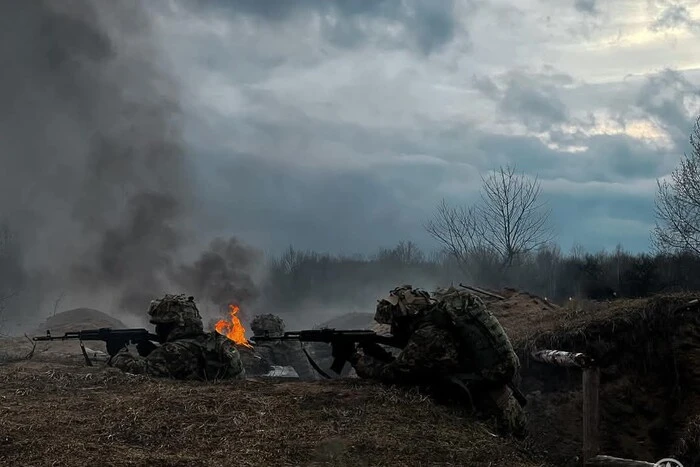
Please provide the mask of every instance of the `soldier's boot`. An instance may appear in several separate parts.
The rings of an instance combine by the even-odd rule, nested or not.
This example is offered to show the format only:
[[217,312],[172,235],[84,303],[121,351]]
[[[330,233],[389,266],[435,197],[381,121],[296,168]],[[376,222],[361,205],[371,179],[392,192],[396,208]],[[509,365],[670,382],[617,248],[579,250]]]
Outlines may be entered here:
[[523,409],[512,393],[511,389],[504,385],[504,386],[496,389],[489,392],[489,397],[493,403],[496,414],[499,432],[504,436],[511,435],[519,439],[521,439],[527,436],[527,418]]

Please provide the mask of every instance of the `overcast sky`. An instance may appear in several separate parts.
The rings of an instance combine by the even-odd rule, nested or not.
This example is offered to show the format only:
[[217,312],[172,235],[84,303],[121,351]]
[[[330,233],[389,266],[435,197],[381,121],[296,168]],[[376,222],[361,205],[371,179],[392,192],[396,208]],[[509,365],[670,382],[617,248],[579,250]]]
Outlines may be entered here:
[[437,247],[422,227],[441,198],[470,204],[480,186],[479,176],[504,164],[513,164],[526,173],[539,176],[552,207],[554,226],[564,251],[577,242],[589,249],[612,248],[619,242],[632,251],[648,250],[657,178],[670,174],[683,154],[695,116],[699,113],[700,55],[696,52],[700,31],[700,7],[697,1],[595,0],[298,0],[224,0],[204,2],[161,2],[154,13],[159,44],[183,86],[188,140],[196,157],[193,173],[201,188],[200,208],[202,228],[239,236],[260,248],[275,252],[291,244],[298,248],[349,253],[366,253],[410,239],[427,248]]

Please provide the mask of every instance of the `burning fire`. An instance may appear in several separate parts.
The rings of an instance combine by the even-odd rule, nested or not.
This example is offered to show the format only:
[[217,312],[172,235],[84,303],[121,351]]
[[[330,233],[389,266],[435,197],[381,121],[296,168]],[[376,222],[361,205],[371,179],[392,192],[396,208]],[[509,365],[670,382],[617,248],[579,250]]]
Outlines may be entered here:
[[223,335],[237,344],[252,348],[245,336],[245,329],[237,315],[240,309],[237,305],[229,305],[230,321],[224,320],[220,320],[215,324],[215,328],[218,333]]

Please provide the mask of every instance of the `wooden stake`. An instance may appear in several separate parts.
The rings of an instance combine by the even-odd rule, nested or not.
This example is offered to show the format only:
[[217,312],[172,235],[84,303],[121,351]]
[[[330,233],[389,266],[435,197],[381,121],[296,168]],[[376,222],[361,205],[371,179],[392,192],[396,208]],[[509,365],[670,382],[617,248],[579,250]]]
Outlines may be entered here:
[[595,367],[583,368],[582,382],[583,388],[583,456],[584,463],[598,454],[599,450],[599,396],[600,374],[599,368]]

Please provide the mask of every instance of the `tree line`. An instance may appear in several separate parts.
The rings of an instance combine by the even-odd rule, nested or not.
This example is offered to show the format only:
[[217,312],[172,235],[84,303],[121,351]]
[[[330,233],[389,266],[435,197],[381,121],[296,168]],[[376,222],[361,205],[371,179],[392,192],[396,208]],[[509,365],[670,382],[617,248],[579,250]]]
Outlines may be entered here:
[[[571,298],[602,300],[626,297],[645,297],[657,293],[687,290],[700,290],[700,256],[690,252],[647,254],[633,254],[624,250],[620,244],[614,251],[587,253],[577,246],[564,255],[557,246],[546,246],[520,256],[518,262],[502,270],[497,256],[483,271],[473,268],[466,274],[454,258],[444,253],[425,254],[412,242],[401,242],[395,248],[379,250],[375,255],[364,257],[348,257],[289,249],[269,265],[270,274],[263,287],[263,295],[266,307],[283,310],[305,308],[310,300],[322,303],[355,303],[363,309],[388,292],[391,287],[406,283],[425,288],[460,283],[494,289],[511,287],[539,295],[560,304]],[[497,275],[505,272],[505,277]]]

